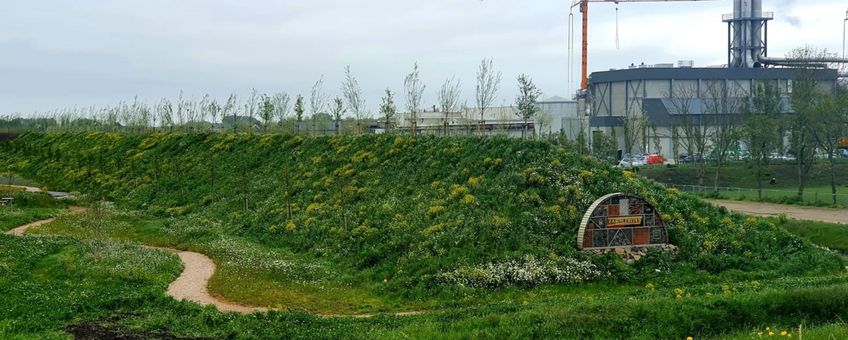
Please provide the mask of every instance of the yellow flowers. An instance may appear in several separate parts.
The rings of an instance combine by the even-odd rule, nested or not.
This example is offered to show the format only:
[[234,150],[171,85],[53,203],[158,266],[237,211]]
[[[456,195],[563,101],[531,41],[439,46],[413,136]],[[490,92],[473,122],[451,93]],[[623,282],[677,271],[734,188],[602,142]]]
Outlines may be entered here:
[[545,210],[549,213],[554,215],[558,218],[560,218],[562,217],[561,212],[561,206],[557,205],[551,205],[553,206],[546,207]]
[[445,207],[441,205],[434,205],[429,208],[428,213],[429,215],[434,216],[438,215],[445,211]]
[[654,285],[655,284],[649,283],[644,287],[648,290],[652,292],[654,292],[656,289]]
[[685,339],[687,340],[693,340],[695,339],[691,336],[690,336]]
[[285,229],[288,231],[292,231],[296,229],[296,226],[293,221],[289,220],[287,224],[286,225]]
[[445,225],[440,223],[429,227],[423,230],[422,233],[425,236],[431,236],[441,231],[445,228]]
[[762,336],[766,335],[769,337],[773,337],[777,335],[781,337],[793,338],[792,337],[792,333],[788,330],[781,330],[778,334],[776,329],[774,330],[770,328],[772,327],[766,327],[764,331],[757,331],[756,334],[757,337],[764,337]]
[[463,186],[455,184],[451,186],[450,197],[451,198],[456,198],[464,196],[469,193],[469,189]]
[[466,205],[470,205],[475,203],[477,198],[470,194],[466,194],[460,201],[461,204]]
[[676,300],[677,299],[681,299],[684,297],[685,293],[685,291],[681,288],[675,288],[674,291]]
[[474,187],[480,184],[483,180],[483,176],[479,176],[477,177],[471,177],[467,182],[468,185],[472,187]]
[[314,211],[319,209],[320,208],[320,204],[318,203],[312,203],[307,206],[306,211],[307,214],[311,214]]

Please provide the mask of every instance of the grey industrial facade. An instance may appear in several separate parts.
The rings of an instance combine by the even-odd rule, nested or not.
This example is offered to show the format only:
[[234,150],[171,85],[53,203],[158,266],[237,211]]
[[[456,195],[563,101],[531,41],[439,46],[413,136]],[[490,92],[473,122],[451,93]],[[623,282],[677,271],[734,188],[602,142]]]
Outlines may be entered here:
[[[798,69],[786,68],[739,68],[640,67],[592,73],[589,81],[588,97],[590,138],[597,133],[611,133],[615,129],[619,147],[623,153],[660,153],[672,160],[676,135],[673,126],[679,126],[684,118],[689,118],[699,124],[707,125],[720,119],[738,119],[742,105],[722,105],[728,110],[718,110],[709,104],[719,97],[728,102],[738,102],[750,100],[753,88],[762,83],[772,83],[784,99],[784,110],[791,111],[788,98],[792,91],[793,79],[798,77]],[[643,117],[651,129],[643,129],[640,141],[655,140],[659,142],[636,143],[631,150],[624,150],[624,137],[623,128],[626,117]],[[823,91],[836,87],[837,71],[828,69],[810,70]]]

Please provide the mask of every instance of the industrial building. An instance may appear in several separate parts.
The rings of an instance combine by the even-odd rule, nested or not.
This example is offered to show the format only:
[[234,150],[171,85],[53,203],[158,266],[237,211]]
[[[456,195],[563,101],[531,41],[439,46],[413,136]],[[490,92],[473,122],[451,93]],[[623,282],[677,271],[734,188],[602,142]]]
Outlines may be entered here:
[[[848,60],[836,58],[792,59],[768,57],[768,23],[773,17],[772,13],[762,11],[762,0],[734,0],[734,13],[722,16],[728,27],[727,64],[716,67],[695,67],[692,61],[682,61],[676,64],[632,65],[625,69],[593,72],[587,81],[587,89],[579,95],[585,104],[582,109],[589,118],[589,138],[595,138],[600,134],[615,135],[620,153],[660,153],[670,160],[676,159],[680,136],[676,129],[686,120],[702,126],[708,126],[724,120],[739,120],[743,106],[739,103],[749,101],[758,85],[768,83],[775,87],[783,98],[783,108],[787,113],[792,111],[788,98],[791,94],[793,81],[802,69],[808,71],[824,92],[837,87],[838,70],[826,67],[830,63],[844,63]],[[639,119],[644,122],[636,133],[635,143],[625,141],[625,124],[632,119]]]
[[[492,135],[496,134],[520,137],[524,135],[524,121],[517,114],[517,109],[513,106],[500,106],[486,109],[481,118],[480,108],[465,108],[459,112],[444,113],[436,107],[416,114],[416,126],[419,133],[444,134],[446,130],[451,134],[458,134],[477,133],[478,127],[483,134]],[[537,102],[539,113],[528,122],[527,131],[528,137],[561,134],[575,139],[582,126],[585,130],[586,124],[581,122],[586,118],[578,116],[577,101],[558,97],[553,97]],[[402,114],[398,123],[399,129],[408,129],[411,125],[410,114]]]

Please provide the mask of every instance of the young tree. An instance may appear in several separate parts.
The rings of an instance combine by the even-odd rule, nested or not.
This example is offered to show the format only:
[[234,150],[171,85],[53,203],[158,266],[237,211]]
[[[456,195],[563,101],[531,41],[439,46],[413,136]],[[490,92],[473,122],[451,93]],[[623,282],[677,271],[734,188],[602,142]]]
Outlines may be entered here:
[[778,130],[781,111],[780,97],[775,88],[770,84],[756,84],[751,106],[746,105],[743,111],[746,112],[746,120],[743,127],[742,138],[749,150],[751,159],[756,167],[758,198],[762,200],[762,183],[764,171],[768,165],[772,152],[778,148],[779,140]]
[[604,161],[609,162],[615,159],[616,147],[616,139],[614,131],[612,129],[612,133],[608,135],[600,131],[594,132],[592,136],[592,153],[595,157]]
[[218,118],[221,112],[221,107],[214,98],[208,102],[206,109],[209,115],[211,120],[210,125],[210,130],[214,130],[216,125],[218,121]]
[[[813,76],[813,70],[804,64],[796,69],[794,78],[792,82],[792,92],[790,98],[794,114],[788,116],[786,123],[790,133],[789,139],[791,151],[795,156],[796,170],[798,178],[798,200],[802,199],[812,170],[815,163],[817,143],[812,130],[814,126],[813,118],[820,96],[817,79]],[[822,57],[826,57],[826,51],[820,51],[809,46],[791,50],[787,55],[789,59],[810,59]]]
[[[257,114],[260,97],[256,89],[252,89],[251,93],[246,102],[245,105],[244,111],[248,118],[246,123],[248,130],[252,132],[253,127],[252,125],[255,120],[256,114]],[[235,120],[234,124],[239,124],[239,122]]]
[[737,146],[740,137],[738,125],[739,120],[736,113],[738,112],[740,95],[734,91],[730,91],[727,87],[725,82],[715,81],[706,83],[706,89],[704,97],[704,102],[705,116],[709,116],[713,126],[713,130],[711,135],[711,139],[713,150],[713,159],[715,163],[714,181],[714,191],[718,191],[719,178],[721,170],[726,163],[733,148]]
[[710,128],[707,124],[702,115],[697,115],[692,112],[693,105],[698,97],[698,93],[697,88],[693,85],[684,83],[678,84],[676,82],[668,98],[675,112],[671,114],[679,118],[680,124],[675,127],[681,129],[678,134],[683,136],[683,144],[689,156],[695,156],[698,164],[698,184],[703,186],[706,173],[706,149],[711,136]]
[[173,118],[173,106],[171,102],[167,99],[163,98],[160,103],[157,107],[157,113],[160,117],[160,119],[163,129],[167,127],[170,130],[172,130],[174,125]]
[[406,107],[409,115],[411,136],[415,136],[417,132],[417,121],[418,117],[417,115],[420,110],[423,93],[426,87],[420,78],[419,67],[417,61],[414,65],[413,71],[405,77],[404,86],[406,94]]
[[[339,97],[335,97],[332,104],[330,109],[332,117],[334,121],[334,131],[336,135],[340,134],[340,122],[342,118],[342,115],[344,111],[344,101]],[[357,133],[359,133],[359,126],[357,126]]]
[[301,124],[303,122],[304,114],[304,99],[302,95],[297,95],[294,107],[295,118],[296,122],[296,133],[300,134]]
[[846,128],[845,124],[848,119],[848,92],[844,89],[839,89],[836,95],[822,94],[814,107],[811,111],[810,121],[812,134],[818,146],[827,156],[830,174],[830,181],[832,192],[832,203],[836,206],[837,200],[836,170],[835,165],[840,147],[840,139],[845,136]]
[[647,121],[645,117],[631,112],[630,114],[623,118],[623,130],[625,146],[625,153],[632,153],[636,144],[640,138],[640,133],[643,137],[647,125]]
[[537,113],[536,119],[539,125],[539,135],[536,137],[541,140],[546,134],[549,139],[553,133],[552,131],[549,131],[553,122],[553,116],[549,112],[541,111]]
[[392,91],[388,87],[385,91],[385,95],[381,98],[380,113],[383,118],[385,123],[384,127],[386,131],[390,131],[392,123],[394,120],[397,113],[397,109],[393,99],[394,95]]
[[313,137],[315,134],[317,115],[324,112],[326,107],[327,97],[325,93],[324,95],[323,88],[324,80],[322,75],[316,83],[312,87],[310,96],[309,100],[310,116],[313,122]]
[[261,99],[259,105],[259,115],[262,121],[263,125],[263,133],[268,133],[268,128],[272,121],[274,116],[275,110],[274,103],[272,97],[266,94],[262,94]]
[[[342,90],[348,111],[353,114],[356,122],[356,133],[361,135],[362,131],[361,125],[362,120],[366,118],[365,100],[361,89],[357,79],[352,74],[350,66],[346,66],[345,71],[345,79],[342,85]],[[338,126],[338,121],[336,123]]]
[[278,123],[278,127],[282,130],[285,121],[289,113],[290,107],[290,98],[288,94],[284,93],[278,93],[273,96],[274,110],[274,115],[276,118]]
[[517,112],[516,113],[519,117],[523,119],[523,128],[522,137],[527,139],[527,131],[529,124],[529,120],[534,118],[540,111],[540,109],[537,104],[538,97],[541,96],[541,91],[536,86],[528,75],[523,74],[518,77],[518,83],[519,93],[516,99]]
[[450,128],[449,120],[449,116],[451,113],[455,113],[460,110],[459,99],[461,93],[459,80],[458,80],[453,77],[449,79],[446,79],[438,93],[438,100],[444,115],[444,135],[448,137]]
[[226,104],[222,108],[221,113],[222,119],[226,117],[232,117],[233,124],[232,129],[233,127],[233,133],[237,131],[236,123],[238,119],[238,110],[237,95],[233,92],[228,98]]
[[484,119],[486,110],[492,106],[495,102],[502,77],[502,73],[494,70],[492,59],[483,59],[479,67],[477,75],[476,93],[476,97],[475,97],[478,108],[480,111],[480,120],[478,123],[478,133],[482,135],[482,126]]
[[662,148],[661,137],[658,130],[657,126],[654,124],[649,124],[649,130],[651,131],[651,135],[650,139],[652,144],[653,144],[653,152],[657,154],[662,154]]

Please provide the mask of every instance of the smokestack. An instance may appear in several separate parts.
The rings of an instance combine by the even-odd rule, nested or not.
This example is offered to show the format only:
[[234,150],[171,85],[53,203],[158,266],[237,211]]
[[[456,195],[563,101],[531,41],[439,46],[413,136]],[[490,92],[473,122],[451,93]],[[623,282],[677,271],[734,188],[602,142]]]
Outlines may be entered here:
[[728,63],[729,67],[738,68],[747,68],[760,67],[759,58],[762,57],[767,49],[767,42],[764,37],[767,33],[767,22],[774,16],[770,13],[763,13],[762,6],[762,0],[733,0],[734,12],[731,14],[723,16],[723,21],[728,23],[729,27],[729,40]]

